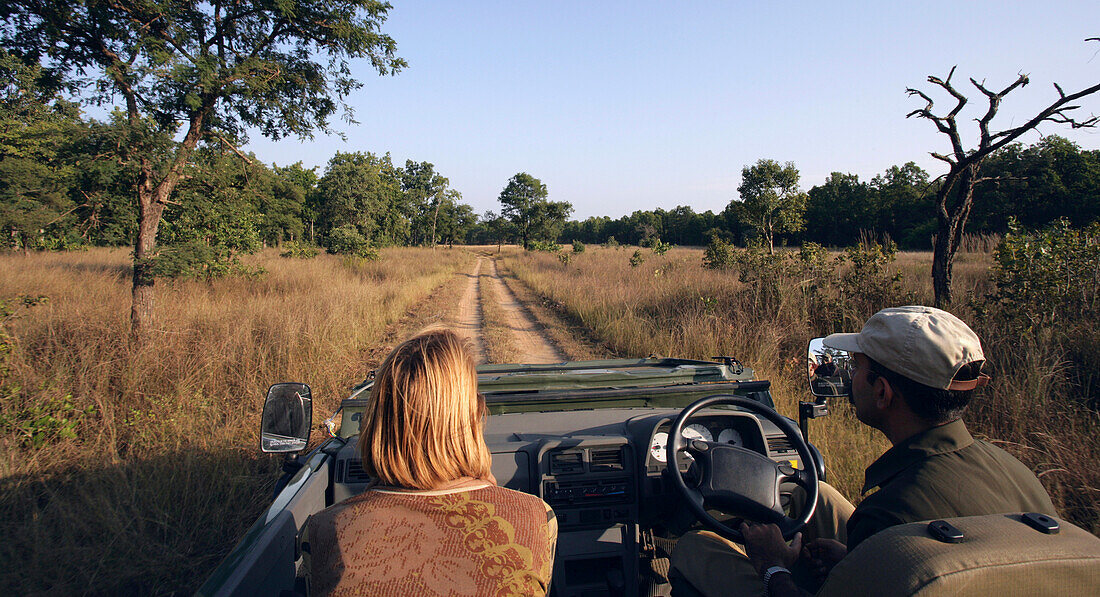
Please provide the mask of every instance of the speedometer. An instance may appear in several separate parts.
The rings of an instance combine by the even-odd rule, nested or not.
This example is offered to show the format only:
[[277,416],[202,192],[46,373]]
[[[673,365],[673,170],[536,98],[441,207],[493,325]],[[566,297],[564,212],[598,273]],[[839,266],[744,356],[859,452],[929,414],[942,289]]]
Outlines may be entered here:
[[736,446],[744,446],[744,440],[738,431],[731,428],[728,428],[721,431],[718,437],[718,443],[735,445]]
[[[649,447],[651,457],[656,461],[663,464],[667,462],[667,447],[669,436],[667,432],[661,431],[654,434]],[[693,424],[684,428],[682,432],[682,438],[689,440],[698,439],[710,442],[713,442],[713,434],[704,426],[697,424]],[[690,454],[686,457],[691,458]]]
[[667,453],[666,449],[668,438],[668,434],[662,431],[654,434],[650,446],[650,454],[656,462],[667,463]]
[[683,429],[682,436],[686,439],[700,439],[709,442],[713,442],[713,435],[707,428],[699,424],[691,424]]

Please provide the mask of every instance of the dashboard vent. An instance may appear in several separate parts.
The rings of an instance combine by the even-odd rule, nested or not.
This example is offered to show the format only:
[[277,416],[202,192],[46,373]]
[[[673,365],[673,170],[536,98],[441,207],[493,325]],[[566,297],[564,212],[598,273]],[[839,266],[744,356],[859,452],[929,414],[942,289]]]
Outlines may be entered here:
[[583,472],[583,453],[579,451],[572,452],[555,452],[550,455],[550,474],[566,474]]
[[362,466],[362,461],[358,459],[350,459],[346,461],[344,480],[345,483],[363,483],[368,482],[372,479],[367,475]]
[[779,453],[785,453],[796,452],[789,439],[784,436],[773,436],[767,438],[768,448],[770,452]]
[[616,449],[614,450],[593,450],[591,453],[591,471],[622,471],[624,467],[622,449]]

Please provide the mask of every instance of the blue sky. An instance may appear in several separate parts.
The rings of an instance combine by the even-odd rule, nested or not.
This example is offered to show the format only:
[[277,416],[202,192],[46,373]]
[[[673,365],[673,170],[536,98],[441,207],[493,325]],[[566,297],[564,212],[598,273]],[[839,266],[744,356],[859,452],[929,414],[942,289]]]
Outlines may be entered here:
[[[432,162],[477,212],[500,209],[497,197],[513,173],[527,171],[547,184],[552,200],[572,202],[577,220],[594,215],[620,216],[638,210],[688,205],[697,211],[720,211],[736,196],[742,167],[763,158],[794,162],[801,171],[804,190],[821,183],[833,171],[851,172],[867,180],[891,166],[913,160],[937,176],[944,168],[927,153],[950,148],[929,122],[904,117],[921,102],[904,94],[908,86],[934,91],[925,79],[958,66],[953,82],[972,98],[967,119],[985,111],[967,77],[983,78],[992,89],[1007,86],[1021,72],[1031,74],[1031,84],[1005,99],[995,129],[1022,122],[1055,98],[1054,81],[1069,93],[1100,81],[1100,43],[1083,40],[1100,35],[1100,2],[784,2],[439,2],[395,0],[385,28],[410,66],[396,77],[378,77],[364,64],[355,68],[365,86],[349,99],[359,124],[332,123],[348,137],[320,136],[311,141],[288,139],[272,142],[255,133],[247,147],[265,162],[323,167],[335,151],[390,152],[397,165],[408,159]],[[1043,131],[1067,136],[1088,150],[1100,148],[1100,131],[1075,132],[1053,124]],[[1100,96],[1084,100],[1081,112],[1100,114]],[[963,134],[973,139],[974,124],[966,120]]]

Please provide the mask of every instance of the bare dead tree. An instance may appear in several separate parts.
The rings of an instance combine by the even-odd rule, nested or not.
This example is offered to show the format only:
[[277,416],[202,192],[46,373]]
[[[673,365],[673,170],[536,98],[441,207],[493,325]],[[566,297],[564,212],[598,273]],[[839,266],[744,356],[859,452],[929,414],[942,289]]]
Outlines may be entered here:
[[979,176],[982,163],[989,155],[1045,122],[1067,124],[1075,129],[1096,127],[1100,117],[1093,116],[1083,119],[1074,118],[1070,113],[1080,107],[1072,102],[1100,91],[1100,83],[1069,95],[1055,82],[1058,98],[1032,118],[1020,126],[996,132],[990,130],[991,122],[998,112],[1003,98],[1012,91],[1029,83],[1029,77],[1023,73],[1012,83],[1000,91],[992,91],[972,77],[969,82],[988,100],[988,107],[984,115],[977,120],[980,136],[978,147],[968,150],[962,144],[956,119],[969,99],[952,86],[951,79],[955,71],[954,66],[944,80],[930,75],[927,81],[947,92],[954,100],[954,105],[946,115],[938,116],[933,113],[934,100],[919,89],[907,88],[907,95],[921,97],[927,106],[912,111],[906,117],[927,118],[950,139],[952,150],[949,154],[931,152],[933,157],[948,164],[949,168],[936,192],[937,234],[935,238],[932,273],[936,304],[942,307],[951,302],[951,282],[953,261],[960,244],[973,202],[973,191],[977,184],[1002,178]]

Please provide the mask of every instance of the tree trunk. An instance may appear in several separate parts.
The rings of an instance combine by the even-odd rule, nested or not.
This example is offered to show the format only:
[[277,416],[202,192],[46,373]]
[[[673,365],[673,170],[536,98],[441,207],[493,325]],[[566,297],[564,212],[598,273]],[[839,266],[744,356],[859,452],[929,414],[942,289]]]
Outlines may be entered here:
[[[952,271],[954,258],[961,243],[966,224],[972,207],[974,186],[981,164],[980,160],[961,167],[957,177],[949,175],[937,195],[938,212],[937,217],[937,234],[934,245],[932,273],[936,307],[944,308],[952,302]],[[949,199],[954,195],[955,200],[949,206]]]
[[951,283],[954,252],[950,247],[950,228],[946,220],[940,219],[934,243],[934,250],[932,266],[932,275],[935,300],[935,305],[940,308],[946,307],[951,301]]
[[163,203],[157,201],[157,190],[143,187],[138,188],[139,209],[138,233],[135,245],[131,318],[131,339],[135,341],[143,341],[152,325],[154,313],[154,286],[155,280],[152,257],[156,246],[156,237],[164,207]]
[[436,225],[440,203],[441,202],[437,201],[435,207],[433,218],[432,230],[431,237],[431,245],[434,251],[436,243]]
[[[163,212],[174,189],[182,175],[182,171],[203,133],[206,115],[214,107],[211,99],[202,110],[191,115],[188,130],[180,144],[170,167],[163,177],[156,176],[152,165],[145,155],[139,157],[140,171],[136,188],[139,203],[138,232],[135,244],[131,320],[131,341],[140,342],[144,340],[151,325],[154,314],[154,284],[153,259],[157,233]],[[133,97],[128,97],[131,124],[138,120],[136,102]]]

